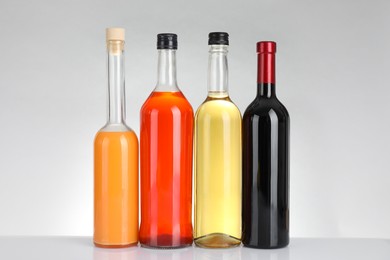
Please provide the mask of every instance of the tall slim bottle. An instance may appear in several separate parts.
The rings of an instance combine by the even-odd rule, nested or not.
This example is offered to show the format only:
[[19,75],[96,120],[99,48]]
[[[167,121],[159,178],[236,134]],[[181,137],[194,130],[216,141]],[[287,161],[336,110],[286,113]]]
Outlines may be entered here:
[[209,61],[208,84],[208,96],[198,109],[195,116],[195,150],[195,230],[194,241],[197,246],[209,248],[225,248],[237,246],[241,243],[241,146],[241,115],[239,110],[229,97],[228,90],[228,68],[227,57],[229,41],[227,33],[216,32],[209,34]]
[[289,242],[289,115],[286,109],[276,97],[275,90],[275,64],[276,42],[258,42],[257,46],[258,60],[258,81],[257,96],[245,111],[243,119],[243,242],[244,246],[256,248],[278,248],[287,246]]
[[192,150],[193,124],[193,109],[178,87],[176,77],[176,64],[177,34],[159,34],[157,38],[158,60],[158,80],[155,88],[143,105],[140,113],[141,121],[140,141],[141,157],[141,213],[140,242],[143,247],[170,248],[184,247],[192,245],[193,238],[192,223]]
[[94,143],[94,235],[93,239],[96,246],[112,248],[119,247],[125,247],[137,244],[138,240],[138,141],[134,131],[129,128],[125,123],[125,92],[124,88],[125,84],[124,69],[124,29],[120,28],[108,28],[106,32],[108,59],[108,120],[106,124],[96,135]]

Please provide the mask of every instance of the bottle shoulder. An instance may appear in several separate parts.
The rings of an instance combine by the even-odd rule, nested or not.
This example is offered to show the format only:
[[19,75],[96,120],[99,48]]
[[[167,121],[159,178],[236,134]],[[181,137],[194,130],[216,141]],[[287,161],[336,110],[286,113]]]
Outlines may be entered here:
[[260,116],[265,116],[269,117],[270,113],[275,113],[279,118],[284,119],[282,118],[289,119],[289,114],[286,108],[276,97],[272,98],[258,98],[257,96],[247,108],[244,113],[244,119],[255,116],[255,115]]
[[138,139],[136,134],[133,130],[129,129],[126,131],[110,131],[112,130],[102,128],[102,129],[97,132],[95,136],[95,143],[113,142],[121,140],[119,141],[123,142],[126,141],[130,142],[134,142],[138,143]]
[[179,110],[183,112],[189,112],[194,113],[191,105],[182,92],[157,92],[153,91],[144,103],[141,109],[141,113],[149,113],[152,111],[162,111],[160,112],[168,111],[172,111],[172,109]]
[[216,99],[212,98],[212,99],[208,98],[200,105],[196,112],[197,117],[198,116],[202,115],[219,116],[225,115],[227,114],[241,118],[241,113],[239,109],[230,98],[226,97],[228,98],[220,98]]
[[108,122],[107,121],[106,125],[105,125],[100,129],[98,133],[101,132],[134,132],[133,129],[128,126],[124,123],[119,124],[115,124]]

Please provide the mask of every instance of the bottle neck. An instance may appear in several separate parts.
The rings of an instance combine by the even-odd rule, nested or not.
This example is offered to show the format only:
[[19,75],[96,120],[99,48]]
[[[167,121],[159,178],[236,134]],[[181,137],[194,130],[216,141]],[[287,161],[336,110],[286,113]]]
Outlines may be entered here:
[[108,87],[109,91],[108,96],[108,124],[124,124],[125,116],[125,87],[124,64],[124,41],[113,40],[107,43],[108,59]]
[[258,91],[257,95],[261,97],[269,98],[274,97],[276,96],[275,89],[275,53],[263,52],[265,53],[258,53],[258,80],[257,78],[258,86]]
[[159,49],[158,52],[158,79],[156,87],[153,91],[164,92],[176,92],[180,91],[177,84],[176,71],[176,50],[170,49]]
[[269,98],[276,97],[275,88],[275,84],[271,83],[258,83],[258,87],[257,94],[259,97],[265,98]]
[[208,82],[208,95],[212,97],[228,97],[228,63],[227,61],[228,45],[210,45],[209,54]]

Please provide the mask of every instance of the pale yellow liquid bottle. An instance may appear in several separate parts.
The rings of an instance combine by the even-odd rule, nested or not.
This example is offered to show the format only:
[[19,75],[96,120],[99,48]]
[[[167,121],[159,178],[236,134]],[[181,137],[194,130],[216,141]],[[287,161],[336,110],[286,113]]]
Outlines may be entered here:
[[194,242],[198,246],[212,248],[226,248],[240,245],[241,233],[241,120],[240,111],[228,96],[228,84],[227,61],[228,33],[210,33],[209,38],[210,51],[209,66],[208,96],[204,103],[200,106],[195,116],[195,134],[194,138],[195,150],[195,226]]

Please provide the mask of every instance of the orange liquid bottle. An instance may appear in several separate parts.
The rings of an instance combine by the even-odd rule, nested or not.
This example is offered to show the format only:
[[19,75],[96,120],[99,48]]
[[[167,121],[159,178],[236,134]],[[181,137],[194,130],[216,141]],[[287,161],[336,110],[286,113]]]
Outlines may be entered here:
[[113,248],[130,246],[138,244],[138,141],[134,132],[124,123],[125,113],[124,90],[124,57],[123,53],[124,45],[124,30],[119,28],[109,28],[107,32],[108,66],[109,76],[109,110],[108,123],[96,134],[94,146],[94,244],[99,247]]
[[177,87],[176,78],[175,53],[177,46],[177,36],[173,34],[159,34],[158,39],[159,58],[158,79],[157,86],[141,108],[141,128],[140,137],[141,159],[141,215],[140,242],[143,247],[174,248],[190,246],[193,240],[192,227],[192,147],[193,125],[193,112],[192,107]]

